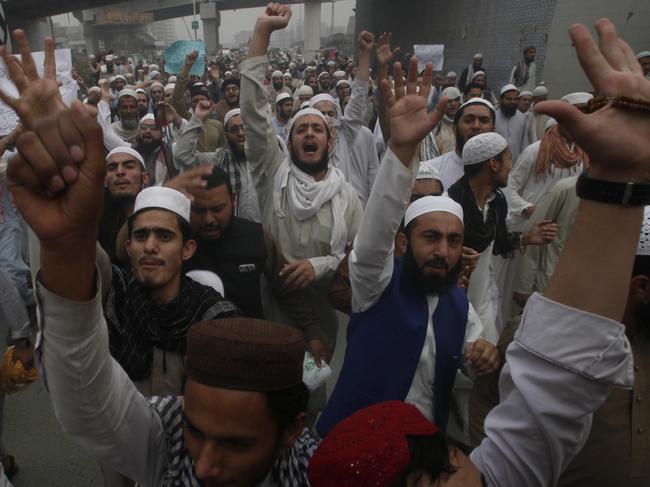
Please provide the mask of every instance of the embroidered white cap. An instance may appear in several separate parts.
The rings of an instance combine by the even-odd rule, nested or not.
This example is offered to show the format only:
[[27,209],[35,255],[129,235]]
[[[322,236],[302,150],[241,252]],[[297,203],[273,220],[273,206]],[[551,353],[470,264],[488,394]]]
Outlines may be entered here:
[[144,189],[137,195],[134,208],[134,214],[146,209],[162,209],[170,211],[178,215],[189,223],[190,219],[190,210],[191,204],[189,199],[182,193],[171,188],[160,186],[155,186]]
[[404,219],[404,225],[406,226],[416,218],[425,214],[435,212],[444,212],[449,213],[455,216],[463,223],[463,209],[457,202],[450,198],[445,196],[425,196],[410,204],[406,211]]
[[109,152],[106,157],[106,161],[110,162],[111,157],[117,154],[127,154],[133,157],[141,163],[143,169],[146,169],[145,162],[141,154],[134,149],[128,146],[118,146]]
[[455,87],[451,86],[453,87],[448,87],[444,89],[441,93],[441,98],[443,97],[447,97],[449,101],[457,99],[461,97],[461,93],[459,89]]
[[276,105],[283,101],[287,99],[291,99],[292,98],[291,95],[285,92],[278,94],[275,101]]
[[225,114],[224,119],[224,127],[226,127],[228,123],[234,116],[241,115],[241,110],[240,108],[236,108],[229,111]]
[[297,95],[313,95],[313,89],[308,85],[302,85],[296,90]]
[[519,89],[513,84],[507,84],[501,88],[500,92],[500,96],[502,96],[506,93],[510,91],[515,91],[519,92]]
[[593,100],[593,95],[589,93],[585,92],[577,92],[571,93],[566,95],[561,98],[561,100],[565,101],[572,105],[580,105],[587,104],[592,98]]
[[549,90],[544,86],[542,85],[538,85],[540,86],[535,87],[533,91],[533,96],[536,97],[545,96],[549,94]]
[[311,103],[309,108],[301,109],[294,117],[290,119],[289,123],[288,123],[286,131],[287,135],[291,134],[292,128],[294,124],[298,119],[308,115],[312,115],[317,116],[323,120],[325,124],[329,127],[327,120],[323,114],[319,110],[313,109]]
[[462,158],[465,166],[477,164],[484,162],[496,156],[502,152],[507,148],[507,141],[499,134],[495,132],[487,132],[475,136],[469,139],[464,145],[462,153]]
[[438,170],[428,162],[425,161],[420,163],[418,172],[416,176],[416,180],[433,179],[440,181],[440,174]]

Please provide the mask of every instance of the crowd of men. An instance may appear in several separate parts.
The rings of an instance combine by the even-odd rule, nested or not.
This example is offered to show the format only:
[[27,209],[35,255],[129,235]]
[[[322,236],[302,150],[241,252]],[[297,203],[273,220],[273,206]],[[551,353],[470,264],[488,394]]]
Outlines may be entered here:
[[[596,24],[600,47],[583,25],[572,26],[570,35],[591,87],[551,100],[535,63],[536,47],[526,47],[507,84],[492,92],[481,53],[460,73],[434,73],[430,63],[419,73],[415,57],[391,65],[397,52],[390,35],[360,32],[356,58],[339,56],[309,64],[292,51],[268,52],[271,33],[288,27],[290,7],[274,3],[260,13],[247,51],[206,61],[204,77],[190,75],[200,53],[188,53],[180,73],[166,73],[164,63],[145,65],[111,53],[90,56],[91,84],[74,72],[80,100],[67,107],[59,96],[52,40],[46,38],[44,76],[38,75],[23,31],[13,33],[19,61],[0,46],[1,55],[21,97],[0,96],[19,116],[20,124],[0,141],[0,319],[8,328],[10,350],[0,371],[3,394],[37,379],[37,368],[63,430],[99,460],[106,486],[240,486],[244,487],[353,486],[650,486],[650,223],[648,173],[650,166],[650,50],[635,54],[605,18]],[[343,358],[330,391],[323,378],[338,347]],[[18,467],[0,443],[5,486]],[[346,326],[346,342],[336,344],[340,326]]]

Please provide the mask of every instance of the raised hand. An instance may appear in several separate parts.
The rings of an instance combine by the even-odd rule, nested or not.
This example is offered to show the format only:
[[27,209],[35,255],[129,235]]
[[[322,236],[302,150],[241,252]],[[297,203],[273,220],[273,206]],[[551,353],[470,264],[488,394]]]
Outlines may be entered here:
[[266,8],[263,14],[258,17],[256,27],[263,27],[271,31],[280,30],[286,28],[291,18],[292,13],[289,6],[274,2],[276,3],[269,3]]
[[388,80],[382,80],[380,87],[390,110],[390,129],[391,137],[389,145],[393,151],[404,164],[409,164],[415,153],[417,146],[426,135],[437,125],[444,114],[447,98],[442,98],[432,112],[428,114],[428,95],[431,87],[432,69],[432,63],[427,63],[424,73],[421,90],[417,92],[418,65],[417,59],[413,57],[410,63],[406,87],[404,87],[401,63],[396,63],[394,67],[395,91],[394,95],[390,90]]
[[359,38],[359,46],[360,50],[367,53],[371,52],[375,42],[374,34],[364,30],[360,33]]
[[208,100],[204,100],[199,102],[194,110],[194,114],[198,118],[203,121],[207,119],[212,111],[214,106],[213,102]]
[[[590,172],[597,177],[614,180],[631,181],[650,180],[650,116],[644,112],[636,112],[608,107],[588,115],[581,113],[577,108],[560,101],[546,101],[536,105],[535,110],[556,118],[577,144],[590,155]],[[594,87],[597,96],[615,97],[626,96],[650,102],[650,81],[644,77],[635,55],[627,43],[618,37],[614,26],[608,19],[600,19],[596,25],[600,45],[595,43],[588,29],[582,24],[574,24],[569,32],[582,68]]]
[[190,53],[188,53],[185,57],[185,66],[187,66],[189,70],[194,64],[198,58],[199,54],[199,52],[195,50]]
[[381,65],[385,65],[390,62],[393,57],[400,51],[399,46],[392,50],[390,45],[392,37],[392,33],[383,33],[378,39],[376,43],[376,51],[378,60]]
[[209,176],[213,171],[214,166],[210,164],[205,164],[187,171],[167,181],[164,186],[174,189],[185,194],[192,202],[194,199],[194,194],[206,188],[208,182],[203,177]]

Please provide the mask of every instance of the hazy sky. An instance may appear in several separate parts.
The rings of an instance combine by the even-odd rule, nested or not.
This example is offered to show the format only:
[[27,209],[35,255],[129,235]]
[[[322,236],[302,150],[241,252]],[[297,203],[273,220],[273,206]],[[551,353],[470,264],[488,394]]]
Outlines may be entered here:
[[[261,8],[253,8],[227,11],[222,11],[221,15],[220,38],[221,42],[228,43],[234,42],[233,36],[241,30],[252,30],[256,17],[260,14]],[[343,0],[335,2],[334,11],[335,15],[334,22],[336,26],[347,26],[348,20],[352,13],[357,0]],[[177,19],[175,27],[178,39],[192,39],[191,24],[192,17],[186,17],[182,19]],[[323,3],[321,13],[321,21],[329,26],[331,19],[332,3]],[[54,22],[65,24],[78,25],[76,19],[71,15],[61,15],[53,17]],[[297,19],[304,18],[304,5],[292,5],[293,17],[289,28]],[[202,37],[202,31],[200,27],[198,35]],[[115,9],[119,9],[119,5],[115,5]],[[322,32],[324,36],[328,32]]]

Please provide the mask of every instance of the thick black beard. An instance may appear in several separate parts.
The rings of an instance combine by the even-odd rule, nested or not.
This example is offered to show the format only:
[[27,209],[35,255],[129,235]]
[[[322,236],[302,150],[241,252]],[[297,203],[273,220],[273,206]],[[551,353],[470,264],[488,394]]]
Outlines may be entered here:
[[294,165],[304,172],[310,175],[314,175],[327,170],[328,166],[329,159],[329,155],[326,150],[323,157],[320,161],[315,164],[308,164],[304,162],[298,158],[296,150],[292,146],[291,151],[291,158]]
[[153,139],[152,142],[145,142],[139,134],[136,138],[136,145],[138,150],[143,152],[148,153],[152,152],[160,147],[162,143],[162,140]]
[[431,295],[436,295],[448,289],[457,285],[460,274],[462,270],[462,259],[459,259],[458,263],[443,277],[436,276],[423,273],[423,268],[430,264],[439,263],[441,262],[427,261],[423,267],[419,267],[416,262],[409,243],[406,252],[404,255],[404,265],[401,280],[402,284],[406,285],[420,294]]
[[235,159],[235,161],[240,162],[245,161],[245,151],[240,148],[239,144],[228,141],[228,146],[233,155]]
[[500,110],[509,118],[515,115],[517,108],[516,106],[512,107],[503,105],[501,105]]

